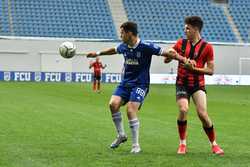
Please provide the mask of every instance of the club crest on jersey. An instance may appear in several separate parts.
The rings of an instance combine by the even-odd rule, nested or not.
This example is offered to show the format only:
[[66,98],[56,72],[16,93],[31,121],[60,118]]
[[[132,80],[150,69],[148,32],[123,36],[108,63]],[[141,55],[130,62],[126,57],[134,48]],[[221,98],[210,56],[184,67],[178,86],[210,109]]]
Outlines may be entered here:
[[137,58],[140,58],[141,56],[141,52],[137,52],[136,55]]

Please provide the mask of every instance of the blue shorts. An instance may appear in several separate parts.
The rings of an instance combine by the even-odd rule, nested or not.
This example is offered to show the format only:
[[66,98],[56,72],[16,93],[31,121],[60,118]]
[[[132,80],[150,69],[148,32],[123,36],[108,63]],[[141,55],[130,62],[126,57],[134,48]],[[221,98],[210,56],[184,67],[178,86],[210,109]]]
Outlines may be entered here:
[[127,86],[119,85],[114,92],[113,95],[120,96],[124,102],[124,104],[125,104],[130,101],[133,102],[138,102],[142,104],[148,92],[149,88],[145,86]]

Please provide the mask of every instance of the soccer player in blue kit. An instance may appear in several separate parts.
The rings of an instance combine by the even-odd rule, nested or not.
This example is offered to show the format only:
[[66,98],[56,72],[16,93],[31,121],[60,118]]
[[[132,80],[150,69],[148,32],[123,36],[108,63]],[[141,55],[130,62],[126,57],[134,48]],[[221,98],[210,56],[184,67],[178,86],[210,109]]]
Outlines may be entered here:
[[97,52],[92,52],[87,54],[87,57],[93,57],[105,55],[123,54],[124,60],[124,71],[123,78],[121,82],[117,87],[110,99],[109,105],[115,127],[118,134],[116,139],[112,143],[110,146],[112,148],[116,148],[122,143],[127,142],[127,137],[124,128],[122,120],[122,115],[120,111],[120,106],[127,104],[127,115],[132,135],[132,146],[131,153],[139,153],[141,150],[139,143],[139,120],[137,114],[149,90],[150,78],[150,74],[149,72],[151,63],[152,55],[157,55],[166,57],[170,59],[175,59],[187,65],[192,65],[196,62],[193,62],[184,57],[178,55],[171,49],[167,51],[156,45],[152,43],[142,41],[138,36],[137,24],[133,22],[129,21],[124,23],[120,26],[120,36],[123,42],[115,48],[111,48],[103,51]]

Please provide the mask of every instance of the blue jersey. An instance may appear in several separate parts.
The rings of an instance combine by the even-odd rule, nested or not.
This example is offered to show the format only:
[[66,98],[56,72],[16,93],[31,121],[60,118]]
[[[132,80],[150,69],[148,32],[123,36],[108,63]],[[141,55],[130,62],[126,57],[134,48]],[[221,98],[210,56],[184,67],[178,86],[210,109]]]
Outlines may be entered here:
[[138,41],[138,43],[132,48],[127,45],[128,44],[122,43],[117,47],[117,53],[122,54],[123,54],[124,58],[124,71],[123,78],[121,84],[122,85],[126,85],[131,86],[140,85],[149,86],[150,80],[150,69],[152,57],[152,55],[161,55],[162,53],[162,48],[152,43],[148,42]]

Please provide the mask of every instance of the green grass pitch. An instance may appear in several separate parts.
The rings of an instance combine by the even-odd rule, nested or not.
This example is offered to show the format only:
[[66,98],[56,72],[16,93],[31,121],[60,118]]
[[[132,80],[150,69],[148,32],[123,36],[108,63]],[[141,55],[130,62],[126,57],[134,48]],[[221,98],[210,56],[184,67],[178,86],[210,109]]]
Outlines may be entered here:
[[[189,113],[188,128],[188,154],[184,156],[180,156],[176,154],[178,142],[178,136],[176,126],[177,108],[175,102],[175,87],[172,85],[151,85],[150,92],[142,108],[139,113],[140,125],[140,142],[143,151],[137,155],[130,155],[131,139],[116,150],[112,150],[108,147],[116,135],[109,111],[108,106],[109,99],[116,85],[110,84],[103,84],[103,93],[97,94],[92,92],[90,84],[49,83],[42,83],[0,82],[0,167],[7,167],[109,167],[113,166],[126,167],[136,166],[151,167],[162,167],[166,166],[177,167],[210,167],[214,166],[219,167],[241,167],[250,166],[250,86],[208,86],[208,112],[214,123],[217,134],[217,142],[221,145],[225,152],[225,156],[221,157],[212,155],[208,141],[206,136],[202,129],[192,103]],[[128,124],[124,107],[122,107],[123,118],[127,133],[130,138],[130,131]]]

